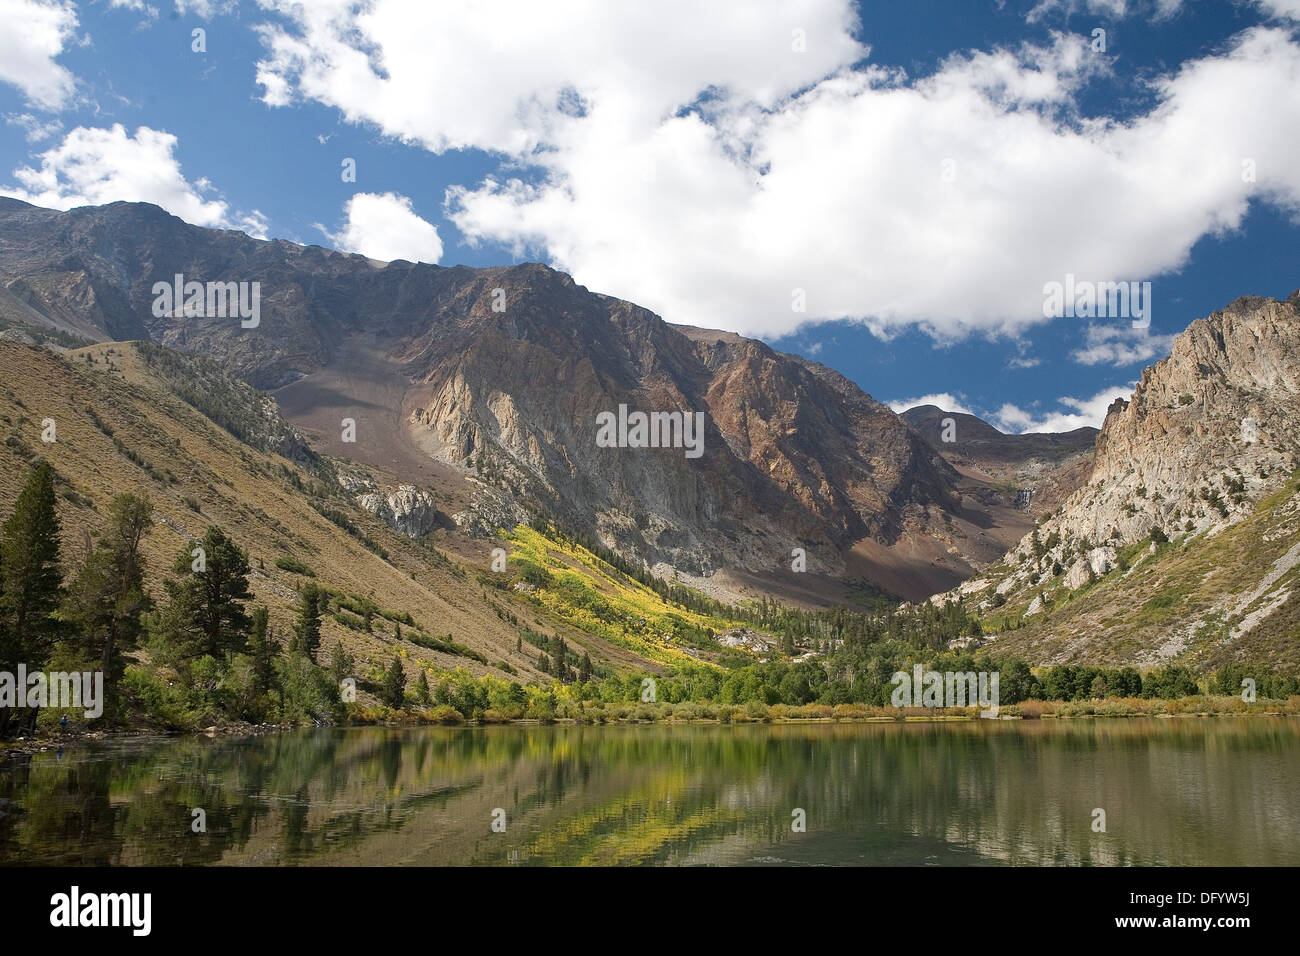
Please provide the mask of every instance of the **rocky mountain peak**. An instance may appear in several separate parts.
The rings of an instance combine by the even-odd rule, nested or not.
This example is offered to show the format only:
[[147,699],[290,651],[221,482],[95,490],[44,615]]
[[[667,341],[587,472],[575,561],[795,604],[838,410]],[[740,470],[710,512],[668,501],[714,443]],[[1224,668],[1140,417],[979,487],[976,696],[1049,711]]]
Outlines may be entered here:
[[[1065,568],[1067,585],[1078,586],[1107,569],[1116,549],[1149,538],[1212,534],[1252,513],[1257,500],[1280,487],[1300,464],[1300,441],[1294,424],[1300,420],[1300,297],[1293,295],[1285,301],[1249,296],[1194,322],[1173,341],[1170,355],[1145,370],[1130,400],[1117,399],[1110,407],[1096,442],[1095,460],[1088,482],[1007,555],[1012,570],[998,585],[1004,595],[1038,582]],[[965,592],[978,591],[978,581],[964,587]]]

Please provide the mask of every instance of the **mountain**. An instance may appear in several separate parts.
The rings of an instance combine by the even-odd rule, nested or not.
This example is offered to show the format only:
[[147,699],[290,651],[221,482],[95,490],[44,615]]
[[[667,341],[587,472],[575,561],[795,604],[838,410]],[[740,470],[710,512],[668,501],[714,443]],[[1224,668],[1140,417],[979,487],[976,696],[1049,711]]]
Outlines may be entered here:
[[[635,560],[725,597],[769,591],[820,602],[860,585],[917,599],[952,586],[998,557],[1029,528],[1027,519],[992,481],[961,474],[898,416],[831,369],[736,335],[671,325],[642,307],[584,289],[568,276],[537,264],[485,269],[391,262],[191,226],[151,205],[123,203],[58,212],[0,199],[0,319],[17,328],[99,342],[138,338],[209,358],[257,388],[271,390],[287,418],[305,430],[319,450],[373,467],[388,492],[357,488],[373,510],[395,521],[430,495],[445,500],[445,517],[464,533],[483,536],[543,514]],[[702,413],[703,449],[698,458],[680,448],[599,448],[598,416],[617,413]],[[156,309],[155,283],[170,284],[178,274],[186,281],[259,283],[260,311],[255,328],[232,317],[187,317]],[[790,573],[795,549],[804,549],[808,574]],[[417,530],[434,518],[401,519]]]
[[962,474],[1004,489],[1032,515],[1049,513],[1086,482],[1092,467],[1092,455],[1098,429],[1086,426],[1063,433],[1006,434],[974,415],[943,410],[933,405],[914,406],[901,413],[901,417],[947,461]]
[[[6,388],[0,419],[8,428],[0,486],[11,498],[35,455],[46,454],[58,468],[72,542],[94,526],[112,490],[146,489],[157,499],[161,521],[147,552],[156,573],[208,522],[221,523],[258,558],[255,589],[283,625],[304,565],[317,565],[336,602],[331,635],[377,666],[394,643],[441,666],[535,677],[552,632],[608,671],[724,655],[723,631],[755,622],[670,589],[677,581],[724,600],[768,594],[815,606],[888,591],[911,600],[960,601],[995,651],[1037,663],[1187,663],[1201,669],[1236,660],[1292,668],[1300,664],[1300,316],[1300,292],[1285,301],[1247,297],[1191,325],[1101,427],[1057,435],[1006,435],[975,417],[924,406],[898,416],[831,369],[731,333],[670,324],[639,306],[581,288],[568,276],[537,264],[485,269],[388,262],[188,225],[152,206],[123,203],[58,212],[0,199],[0,368]],[[178,315],[155,307],[155,287],[180,275],[188,281],[259,283],[259,318]],[[605,447],[601,421],[640,411],[700,416],[702,448],[681,431],[679,447]],[[356,628],[355,607],[416,620],[405,635]],[[511,548],[512,585],[488,572],[493,547]],[[60,440],[40,448],[35,422],[57,420]],[[771,646],[763,634],[736,632],[734,640]],[[793,573],[795,549],[806,551],[808,573]],[[547,600],[528,599],[538,580]]]
[[1300,434],[1300,294],[1281,300],[1247,296],[1192,324],[1174,340],[1170,356],[1145,370],[1130,401],[1114,402],[1096,439],[1095,459],[1087,481],[994,566],[934,602],[960,601],[989,615],[996,646],[1040,662],[1131,662],[1151,664],[1174,660],[1209,666],[1235,660],[1293,667],[1300,663]]
[[[407,658],[445,669],[460,667],[474,674],[536,676],[536,654],[518,649],[518,629],[498,614],[508,601],[485,596],[484,588],[458,556],[405,536],[355,506],[330,463],[305,447],[300,434],[251,388],[208,361],[142,343],[113,343],[65,352],[0,340],[0,501],[13,502],[38,456],[55,465],[65,570],[79,566],[116,493],[133,492],[154,505],[154,526],[142,544],[150,593],[162,601],[161,581],[178,553],[216,523],[248,552],[253,569],[249,580],[257,602],[269,606],[273,632],[282,645],[289,639],[298,587],[310,580],[336,593],[324,622],[321,659],[339,642],[359,661],[359,673],[377,679],[399,648]],[[637,659],[624,650],[517,608],[524,616],[518,625],[560,633],[602,665],[625,666]],[[368,601],[378,607],[370,627],[348,627],[347,606],[362,608]],[[53,441],[43,441],[47,421],[54,424]],[[400,641],[395,636],[397,621],[404,621]]]

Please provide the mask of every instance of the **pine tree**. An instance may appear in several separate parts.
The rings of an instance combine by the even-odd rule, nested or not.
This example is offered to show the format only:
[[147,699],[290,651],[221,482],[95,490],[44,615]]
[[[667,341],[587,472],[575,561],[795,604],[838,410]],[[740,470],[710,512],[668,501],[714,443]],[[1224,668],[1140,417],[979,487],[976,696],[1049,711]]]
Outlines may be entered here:
[[552,644],[554,652],[554,675],[563,682],[566,682],[568,669],[567,660],[567,648],[562,638],[557,634],[553,640]]
[[314,660],[319,649],[322,606],[324,602],[324,596],[318,586],[313,583],[309,583],[300,590],[294,637],[290,649],[295,653],[302,654]]
[[41,461],[35,467],[18,496],[13,514],[0,529],[0,669],[13,672],[20,661],[32,670],[45,666],[59,632],[59,620],[54,616],[62,599],[60,556],[60,530],[55,512],[54,469],[48,462]]
[[337,641],[333,644],[330,668],[330,674],[336,684],[352,674],[356,662],[344,649],[341,642]]
[[422,667],[419,672],[414,695],[415,699],[418,703],[425,704],[429,703],[430,699],[430,693],[426,673]]
[[[251,622],[244,608],[244,603],[252,598],[247,577],[251,570],[245,552],[215,525],[206,530],[202,543],[207,567],[201,574],[191,574],[198,586],[199,599],[197,606],[200,627],[204,635],[204,652],[218,659],[245,651]],[[185,561],[183,571],[190,571],[190,562]]]
[[270,692],[276,685],[276,659],[280,652],[280,646],[270,631],[268,609],[261,604],[254,608],[251,618],[251,628],[248,644],[248,651],[253,663],[253,670],[255,687],[258,693]]
[[76,633],[83,654],[98,662],[104,672],[106,705],[115,703],[117,681],[124,668],[124,652],[135,647],[143,628],[140,616],[151,608],[151,602],[143,587],[144,561],[140,551],[141,540],[152,525],[152,504],[132,494],[120,494],[112,500],[104,531],[69,587],[60,615]]
[[[179,576],[164,583],[169,597],[168,604],[155,621],[153,629],[155,644],[164,660],[180,662],[204,655],[223,660],[246,650],[251,621],[244,609],[244,603],[251,598],[247,577],[251,569],[244,552],[216,526],[209,526],[199,545],[185,544],[178,553],[171,570]],[[197,566],[196,552],[201,547],[203,563]]]
[[403,706],[405,695],[405,676],[399,656],[394,656],[392,663],[386,674],[381,691],[381,699],[386,705],[395,709],[399,709]]
[[591,658],[588,651],[584,651],[579,672],[579,680],[584,683],[588,682],[592,679],[593,673]]

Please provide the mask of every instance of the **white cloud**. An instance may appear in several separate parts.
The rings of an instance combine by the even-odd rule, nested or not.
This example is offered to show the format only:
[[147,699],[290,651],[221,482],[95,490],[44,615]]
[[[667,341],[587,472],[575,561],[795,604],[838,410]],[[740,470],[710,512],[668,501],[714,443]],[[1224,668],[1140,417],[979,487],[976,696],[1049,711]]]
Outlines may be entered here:
[[146,21],[159,19],[160,12],[157,7],[142,0],[111,0],[110,7],[114,9],[121,9],[144,14]]
[[1255,0],[1265,16],[1275,19],[1284,20],[1288,19],[1300,22],[1300,0]]
[[216,16],[234,12],[238,7],[238,0],[175,0],[176,12],[182,16],[192,15],[205,19],[211,19]]
[[27,142],[39,142],[50,138],[62,130],[62,124],[57,120],[42,121],[32,114],[28,113],[6,115],[5,120],[8,125],[16,125],[25,131]]
[[[375,0],[360,11],[352,0],[259,0],[297,28],[268,23],[259,28],[269,53],[257,67],[266,102],[281,106],[298,95],[337,107],[350,120],[376,123],[388,133],[435,150],[474,147],[523,156],[540,143],[565,138],[593,125],[581,121],[584,110],[598,110],[603,120],[637,131],[650,130],[710,87],[739,90],[745,100],[767,106],[867,52],[848,35],[856,17],[848,0],[736,0],[704,4],[691,0],[663,0],[654,4],[616,4],[601,0],[480,0],[474,4],[428,3],[421,0]],[[792,52],[792,33],[805,31],[807,53]]]
[[30,104],[46,110],[60,110],[75,90],[75,80],[72,73],[54,61],[73,38],[78,24],[76,10],[73,4],[64,0],[0,0],[0,81],[12,84],[20,88]]
[[1107,0],[1041,0],[1026,14],[1026,22],[1033,23],[1049,18],[1067,18],[1080,13],[1099,18],[1122,19],[1131,16],[1141,16],[1157,22],[1169,19],[1181,12],[1186,0]]
[[1151,335],[1148,329],[1134,329],[1128,324],[1119,326],[1091,324],[1087,328],[1085,345],[1071,354],[1076,362],[1086,365],[1108,364],[1117,367],[1149,362],[1154,359],[1162,358],[1168,354],[1175,335]]
[[[1185,63],[1151,83],[1154,104],[1146,113],[1121,119],[1079,118],[1074,98],[1113,61],[1092,53],[1085,36],[1054,34],[1050,45],[955,55],[919,81],[882,66],[852,67],[866,52],[853,38],[854,10],[848,0],[712,3],[676,0],[646,7],[580,0],[541,4],[486,0],[470,7],[377,0],[359,11],[347,0],[261,0],[285,21],[260,28],[268,51],[257,71],[267,104],[309,99],[336,107],[346,119],[431,150],[478,147],[502,154],[505,172],[448,192],[445,213],[470,241],[501,243],[518,254],[544,258],[587,286],[640,302],[673,321],[771,337],[790,334],[806,320],[860,318],[881,335],[912,324],[951,338],[979,328],[1010,332],[1042,321],[1043,284],[1071,273],[1100,281],[1150,279],[1181,266],[1200,237],[1238,228],[1252,200],[1300,210],[1300,45],[1286,28],[1247,28],[1223,51]],[[807,53],[791,52],[794,29],[806,30]],[[1257,182],[1242,181],[1244,160],[1255,162]],[[806,294],[806,312],[791,309],[797,289]]]
[[1116,19],[1125,17],[1128,11],[1126,0],[1041,0],[1026,15],[1026,22],[1034,23],[1049,17],[1067,17],[1080,13],[1086,13],[1093,16],[1102,16]]
[[892,400],[886,403],[895,413],[900,413],[914,407],[925,405],[934,405],[945,411],[974,414],[965,404],[963,400],[948,393],[933,393],[910,399]]
[[1064,432],[1087,426],[1100,428],[1109,407],[1116,398],[1130,399],[1134,388],[1130,385],[1107,388],[1088,399],[1062,397],[1057,400],[1057,404],[1075,410],[1071,412],[1059,410],[1042,412],[1023,409],[1011,403],[1004,403],[996,413],[987,416],[987,420],[1002,431],[1010,433],[1047,432]]
[[357,193],[344,206],[345,224],[336,234],[318,226],[339,249],[384,261],[399,259],[436,264],[442,256],[443,248],[436,227],[416,214],[408,197],[392,193],[377,194]]
[[211,227],[238,228],[261,237],[267,228],[266,218],[255,210],[249,213],[234,213],[223,199],[205,197],[215,191],[206,179],[187,181],[174,154],[178,139],[172,134],[142,126],[132,136],[118,123],[107,129],[78,127],[68,133],[62,143],[39,155],[40,168],[22,167],[12,172],[20,185],[0,187],[0,193],[44,207],[62,209],[121,201],[151,202],[192,224]]

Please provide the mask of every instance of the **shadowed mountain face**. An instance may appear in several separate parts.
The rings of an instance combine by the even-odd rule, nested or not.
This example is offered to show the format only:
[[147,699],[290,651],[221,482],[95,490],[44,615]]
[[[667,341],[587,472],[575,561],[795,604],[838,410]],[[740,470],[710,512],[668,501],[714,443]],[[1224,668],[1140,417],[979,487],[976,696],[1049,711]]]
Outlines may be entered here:
[[1006,434],[974,415],[946,411],[932,405],[911,407],[900,416],[947,461],[962,473],[997,485],[1017,494],[1018,500],[1026,501],[1030,514],[1048,514],[1087,481],[1092,468],[1094,446],[1099,429],[1085,426],[1065,433]]
[[[216,359],[251,384],[274,391],[289,418],[308,428],[327,451],[385,469],[394,481],[437,486],[463,505],[455,521],[470,532],[492,532],[543,511],[623,552],[691,574],[726,571],[789,579],[792,549],[805,548],[810,577],[865,577],[911,598],[953,585],[996,557],[1027,528],[1010,503],[957,471],[891,411],[832,370],[732,334],[675,326],[628,302],[590,292],[567,276],[536,264],[491,269],[445,268],[399,261],[382,265],[359,256],[190,226],[151,205],[121,203],[56,212],[0,198],[0,319],[97,340],[145,339]],[[260,315],[257,327],[243,328],[238,317],[156,315],[154,285],[179,275],[186,281],[260,283]],[[600,447],[597,416],[629,412],[703,413],[703,451],[695,458],[680,447]],[[353,442],[340,426],[345,417],[356,422]]]

